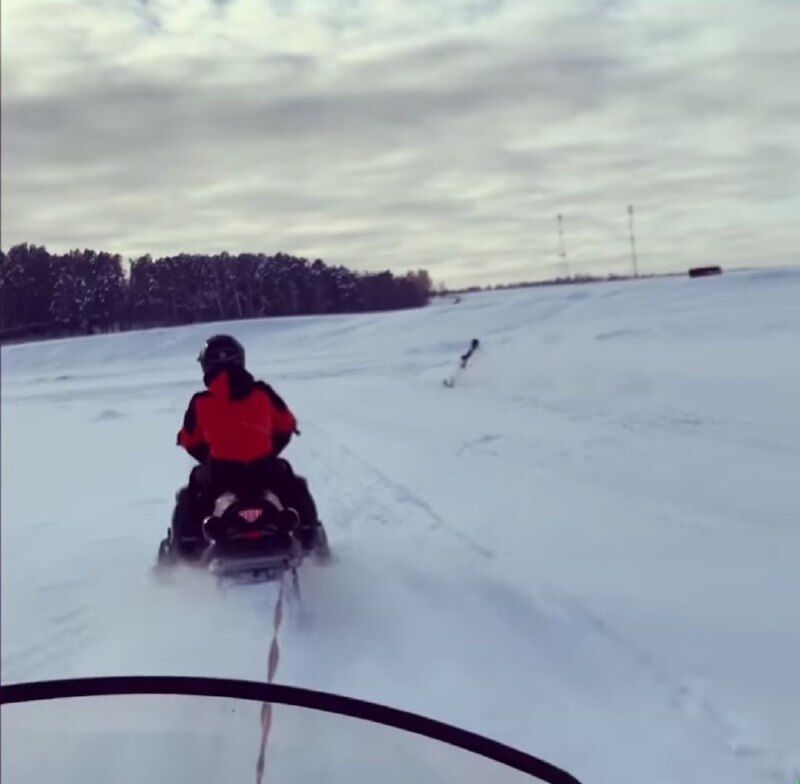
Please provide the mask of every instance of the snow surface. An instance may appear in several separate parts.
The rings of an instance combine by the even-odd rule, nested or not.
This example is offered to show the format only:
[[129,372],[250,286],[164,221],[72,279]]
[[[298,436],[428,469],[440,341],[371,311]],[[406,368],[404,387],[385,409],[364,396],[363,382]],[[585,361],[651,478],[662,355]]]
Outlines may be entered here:
[[[273,384],[297,413],[303,432],[286,454],[309,480],[338,556],[334,566],[303,568],[305,615],[290,614],[283,632],[278,681],[369,699],[449,721],[527,750],[565,768],[587,783],[795,782],[800,774],[800,616],[798,609],[800,433],[800,269],[733,273],[710,279],[670,278],[477,294],[401,313],[279,319],[185,327],[3,347],[2,357],[2,681],[85,675],[184,674],[265,679],[274,589],[267,585],[220,592],[202,576],[187,572],[173,587],[156,584],[149,573],[174,497],[192,462],[173,445],[186,402],[198,385],[197,351],[205,336],[227,330],[244,341],[252,370]],[[483,347],[452,390],[442,385],[473,336]],[[208,730],[231,720],[220,709],[183,710]],[[3,721],[3,750],[20,745],[20,721]],[[257,709],[248,716],[251,771],[258,737]],[[294,720],[286,709],[274,719],[278,737]],[[204,770],[210,781],[227,756]],[[11,707],[4,720],[33,708]]]

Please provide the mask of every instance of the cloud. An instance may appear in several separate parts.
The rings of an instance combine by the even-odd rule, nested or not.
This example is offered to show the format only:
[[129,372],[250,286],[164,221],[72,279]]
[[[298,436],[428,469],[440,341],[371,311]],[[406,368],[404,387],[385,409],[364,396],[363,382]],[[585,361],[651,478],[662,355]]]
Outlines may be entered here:
[[196,251],[283,250],[363,269],[424,267],[451,284],[540,277],[557,272],[556,213],[564,213],[568,253],[574,270],[601,273],[628,270],[627,203],[636,203],[642,269],[659,271],[712,261],[730,265],[797,262],[800,154],[796,76],[800,71],[800,17],[792,0],[704,0],[582,0],[529,3],[522,0],[280,0],[123,0],[119,2],[3,0],[3,246],[30,240],[58,250],[87,245],[132,255]]

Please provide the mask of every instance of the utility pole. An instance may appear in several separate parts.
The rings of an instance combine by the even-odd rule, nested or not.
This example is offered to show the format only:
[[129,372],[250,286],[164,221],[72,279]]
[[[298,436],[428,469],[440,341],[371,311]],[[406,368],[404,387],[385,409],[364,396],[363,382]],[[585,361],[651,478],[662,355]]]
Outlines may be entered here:
[[634,277],[638,278],[639,276],[635,241],[634,224],[634,208],[632,204],[628,204],[629,226],[629,231],[632,263],[634,272]]
[[566,271],[567,278],[570,278],[570,272],[569,265],[566,254],[563,232],[563,219],[561,214],[558,214],[557,218],[559,237],[559,254],[561,262],[564,264]]

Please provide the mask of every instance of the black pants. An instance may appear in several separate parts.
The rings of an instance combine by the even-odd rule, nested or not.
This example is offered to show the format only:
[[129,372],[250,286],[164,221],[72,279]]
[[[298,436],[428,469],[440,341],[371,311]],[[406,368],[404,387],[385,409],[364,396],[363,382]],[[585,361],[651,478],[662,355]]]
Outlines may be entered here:
[[203,542],[202,521],[212,513],[216,500],[223,492],[230,491],[242,496],[268,488],[274,492],[285,506],[292,507],[298,512],[301,527],[308,529],[319,525],[317,510],[305,479],[296,475],[287,461],[279,458],[268,458],[247,464],[211,460],[195,467],[191,472],[188,485],[178,492],[172,519],[172,533],[178,542]]

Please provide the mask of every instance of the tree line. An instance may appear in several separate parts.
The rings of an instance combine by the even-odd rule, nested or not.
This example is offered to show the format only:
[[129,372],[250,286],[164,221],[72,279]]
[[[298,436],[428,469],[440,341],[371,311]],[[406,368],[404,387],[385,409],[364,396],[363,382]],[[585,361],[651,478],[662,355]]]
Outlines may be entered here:
[[62,255],[48,253],[47,248],[23,243],[0,253],[0,332],[4,338],[51,337],[212,321],[288,315],[340,313],[400,309],[426,305],[433,286],[425,269],[397,276],[390,272],[358,273],[341,266],[329,266],[319,259],[312,261],[287,254],[182,254],[154,259],[147,255],[129,261],[128,271],[121,255],[91,250],[74,250]]

